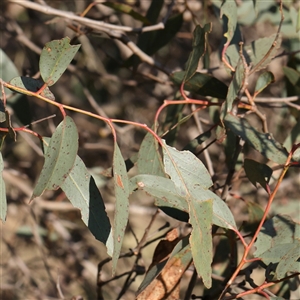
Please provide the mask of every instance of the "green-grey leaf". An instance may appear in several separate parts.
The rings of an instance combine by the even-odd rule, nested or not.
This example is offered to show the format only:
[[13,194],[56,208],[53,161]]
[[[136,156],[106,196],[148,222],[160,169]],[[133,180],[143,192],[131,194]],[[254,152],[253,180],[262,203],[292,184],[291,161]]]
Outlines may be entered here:
[[246,50],[255,69],[255,71],[258,71],[262,69],[267,67],[276,54],[281,44],[281,37],[279,36],[274,47],[273,44],[275,41],[276,34],[273,34],[273,35],[269,37],[261,38],[251,43],[250,45],[245,47],[245,51]]
[[275,271],[275,278],[280,280],[285,277],[287,272],[300,272],[299,252],[300,244],[297,234],[299,232],[300,224],[293,222],[289,216],[282,215],[278,215],[268,220],[263,226],[263,230],[259,234],[256,242],[255,243],[256,250],[253,256],[261,258],[264,263],[268,265],[272,263],[274,265],[278,264]]
[[266,72],[261,73],[258,78],[256,82],[255,90],[254,95],[255,93],[255,96],[262,92],[267,86],[275,81],[275,78],[272,72],[268,71],[264,71]]
[[159,206],[168,206],[176,208],[183,211],[188,212],[189,208],[187,203],[183,197],[180,197],[176,191],[175,186],[172,180],[165,178],[153,175],[142,174],[134,176],[130,180],[130,191],[137,189],[142,190],[154,197],[159,198],[157,199],[162,200],[158,203],[155,203]]
[[300,86],[300,72],[292,68],[284,66],[283,69],[283,71],[285,75],[293,86],[297,86],[296,85]]
[[[224,99],[226,98],[228,87],[221,81],[209,74],[205,74],[196,72],[195,74],[191,76],[188,80],[186,80],[184,85],[184,89],[203,96],[209,96]],[[179,71],[171,74],[170,77],[175,84],[180,85],[184,79],[185,71]]]
[[228,113],[232,111],[234,102],[238,97],[244,81],[245,79],[244,67],[243,62],[241,59],[238,62],[233,78],[229,86],[227,95],[226,100],[222,105],[220,116],[221,120],[223,120]]
[[166,148],[163,148],[164,160],[165,171],[171,178],[175,185],[178,194],[182,196],[188,196],[189,192],[189,188],[193,188],[193,187],[198,185],[207,190],[212,185],[212,181],[209,173],[202,162],[198,159],[195,155],[188,151],[179,151],[176,149],[167,145],[166,144]]
[[244,168],[247,176],[251,183],[256,187],[258,182],[266,191],[266,187],[272,175],[273,171],[270,167],[265,164],[262,164],[258,162],[251,159],[245,159],[244,164]]
[[41,74],[41,76],[46,84],[49,86],[53,85],[61,76],[67,68],[70,63],[79,49],[81,45],[70,45],[70,38],[66,37],[60,40],[54,40],[50,42],[46,43],[42,51],[40,58],[39,66]]
[[211,265],[212,261],[212,247],[213,249],[212,239],[211,228],[213,212],[213,200],[211,199],[204,201],[200,202],[193,198],[189,206],[191,206],[190,213],[190,223],[193,229],[190,238],[190,243],[195,267],[199,276],[201,276],[204,284],[206,288],[210,288],[212,283],[211,279],[212,271]]
[[[276,34],[271,35],[273,36],[258,39],[258,40],[254,41],[249,45],[243,46],[243,54],[246,60],[248,65],[251,63],[253,67],[251,68],[254,69],[254,67],[256,72],[262,69],[267,67],[276,54],[278,49],[281,44],[281,37],[278,38],[274,47],[273,46]],[[235,44],[228,46],[226,51],[226,55],[227,59],[231,65],[235,68],[239,59],[239,46]]]
[[267,133],[261,133],[256,130],[250,125],[246,119],[237,117],[231,114],[227,114],[224,120],[224,125],[225,123],[226,128],[232,130],[235,134],[239,136],[251,146],[267,158],[277,163],[282,164],[286,161],[288,154],[285,148],[278,142],[273,138],[271,134]]
[[165,173],[164,173],[162,160],[159,153],[158,144],[152,134],[148,133],[147,133],[143,140],[138,153],[137,167],[140,174],[148,174],[155,175],[163,177],[166,177]]
[[[100,241],[108,247],[107,243],[111,228],[110,222],[105,210],[103,199],[96,185],[93,177],[89,173],[83,162],[79,156],[77,156],[75,161],[74,166],[69,175],[61,186],[61,188],[65,193],[67,197],[73,205],[75,207],[80,209],[82,220],[89,229],[96,239]],[[112,252],[112,249],[108,249],[108,252]]]
[[2,154],[0,151],[0,198],[1,196],[0,203],[0,220],[1,218],[2,222],[5,222],[7,211],[7,207],[6,190],[4,180],[3,181],[2,174],[4,166],[3,161]]
[[113,163],[114,185],[116,201],[115,208],[114,218],[113,235],[113,239],[114,247],[112,258],[112,273],[115,273],[118,260],[121,250],[123,239],[125,234],[125,230],[128,222],[129,212],[129,188],[127,172],[125,163],[120,150],[116,142],[114,148]]
[[236,226],[233,216],[227,205],[214,193],[207,189],[212,185],[211,178],[207,170],[201,161],[188,151],[179,151],[167,145],[163,148],[165,171],[171,178],[175,185],[175,190],[182,199],[186,201],[191,209],[190,203],[191,199],[195,199],[200,202],[202,201],[213,200],[213,214],[212,223],[225,228],[234,229]]
[[[28,77],[20,76],[22,77],[17,77],[12,79],[9,83],[15,86],[32,92],[36,92],[42,87],[44,83],[41,81],[40,80]],[[43,91],[42,90],[41,96],[45,97],[51,100],[55,100],[55,98],[53,94],[49,89],[47,86]]]
[[50,140],[49,145],[45,154],[45,160],[44,165],[33,192],[32,199],[41,195],[46,189],[53,190],[58,189],[63,183],[68,176],[73,167],[76,158],[78,147],[78,134],[76,126],[72,119],[67,115],[62,122],[58,126],[52,136]]
[[211,23],[207,23],[209,24],[205,24],[203,28],[199,25],[197,25],[194,31],[193,36],[193,49],[190,55],[186,64],[186,70],[184,78],[184,82],[188,81],[196,72],[197,71],[200,59],[202,58],[206,51],[206,43],[207,43],[206,39],[207,35],[211,30]]

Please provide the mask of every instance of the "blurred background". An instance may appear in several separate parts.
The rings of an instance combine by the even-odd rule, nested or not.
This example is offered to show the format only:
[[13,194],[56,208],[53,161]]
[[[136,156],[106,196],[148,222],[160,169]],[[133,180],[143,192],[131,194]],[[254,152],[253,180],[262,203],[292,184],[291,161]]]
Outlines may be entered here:
[[[212,74],[227,85],[232,78],[221,62],[220,54],[225,41],[223,34],[226,27],[224,20],[219,18],[221,1],[180,0],[174,1],[139,0],[117,1],[122,5],[118,10],[114,0],[103,4],[85,0],[51,1],[35,1],[42,7],[49,6],[63,12],[69,12],[111,24],[139,28],[148,21],[148,25],[160,23],[169,24],[162,35],[127,33],[128,38],[154,59],[155,65],[150,65],[132,56],[132,51],[121,41],[100,30],[93,30],[62,17],[57,17],[7,1],[1,2],[0,35],[0,77],[7,82],[18,75],[39,78],[39,54],[44,45],[50,41],[68,36],[73,44],[81,44],[81,48],[67,70],[51,89],[57,101],[62,103],[116,119],[128,120],[152,126],[156,111],[165,99],[179,99],[178,88],[170,79],[169,75],[175,71],[184,70],[185,64],[192,49],[192,34],[196,24],[212,23],[212,31],[208,36],[209,49],[198,69],[202,72]],[[83,223],[78,209],[74,208],[61,190],[45,192],[42,196],[30,202],[30,198],[44,161],[38,138],[19,131],[16,142],[7,137],[1,148],[5,168],[3,172],[8,202],[8,212],[5,224],[1,224],[1,299],[77,299],[100,299],[97,293],[98,264],[107,258],[105,246],[96,240]],[[151,263],[154,250],[160,238],[174,227],[182,234],[189,231],[187,224],[172,219],[161,212],[157,213],[152,198],[140,193],[132,195],[129,222],[123,246],[124,253],[128,253],[137,246],[149,224],[153,220],[148,238],[151,243],[141,251],[141,256],[137,264],[135,255],[121,258],[118,265],[117,275],[124,275],[101,286],[103,299],[133,299],[147,269]],[[268,87],[261,96],[267,98],[258,106],[267,116],[268,128],[277,141],[283,143],[299,119],[299,99],[293,109],[283,103],[268,105],[268,98],[296,96],[300,93],[299,78],[294,83],[282,67],[287,66],[299,72],[300,63],[299,50],[299,34],[295,30],[295,22],[300,3],[296,1],[288,1],[284,5],[285,20],[282,29],[283,43],[268,68],[274,74],[276,82]],[[110,178],[103,176],[102,172],[112,166],[113,140],[108,126],[104,123],[81,114],[69,112],[77,126],[80,139],[79,154],[94,178],[103,197],[109,217],[113,218],[114,204],[113,185]],[[269,36],[277,32],[280,16],[277,1],[258,1],[255,12],[252,1],[237,1],[239,27],[232,43],[237,43],[242,39],[246,45],[259,38]],[[43,136],[50,136],[61,120],[60,112],[54,107],[37,99],[7,91],[9,109],[14,127],[32,124],[30,128]],[[299,220],[299,172],[292,170],[283,182],[274,205],[274,214],[277,209]],[[145,132],[131,125],[116,124],[117,139],[125,160],[137,153]],[[257,189],[247,181],[241,179],[233,184],[232,192],[262,207],[266,204],[267,195],[261,188]],[[180,150],[201,133],[194,119],[190,118],[168,140]],[[222,144],[215,144],[208,150],[216,178],[222,180],[228,170]],[[191,113],[191,108],[164,110],[160,118],[165,130],[175,120]],[[240,225],[249,217],[246,202],[231,198],[228,202]],[[213,125],[214,110],[201,110],[198,115],[204,132]],[[101,270],[101,281],[111,280],[110,263],[106,263]],[[190,269],[183,275],[182,298],[194,270]],[[132,284],[126,287],[128,271],[135,274]],[[204,289],[199,281],[193,293],[199,293]],[[255,76],[250,83],[250,91],[255,87]],[[199,157],[206,164],[202,152]],[[130,7],[136,14],[126,11]],[[256,159],[257,154],[248,154]],[[8,65],[9,60],[14,64]]]

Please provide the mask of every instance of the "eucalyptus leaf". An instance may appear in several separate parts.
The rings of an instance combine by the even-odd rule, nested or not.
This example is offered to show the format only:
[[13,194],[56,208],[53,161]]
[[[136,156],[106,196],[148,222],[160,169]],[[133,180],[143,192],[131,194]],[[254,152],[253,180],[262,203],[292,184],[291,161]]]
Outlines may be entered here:
[[232,130],[236,135],[241,137],[245,141],[253,148],[255,149],[268,159],[280,164],[285,163],[288,156],[286,149],[278,142],[274,139],[270,133],[262,133],[258,131],[252,126],[249,123],[246,119],[237,117],[231,114],[227,114],[224,120],[224,125],[225,123],[226,128]]
[[113,164],[114,186],[116,200],[114,216],[113,237],[113,242],[112,267],[112,273],[115,274],[116,269],[118,260],[121,250],[123,239],[124,239],[125,231],[128,222],[129,214],[129,188],[127,172],[125,163],[120,150],[116,142],[114,147]]
[[58,125],[50,140],[47,150],[44,155],[45,159],[44,165],[35,187],[33,193],[31,200],[36,197],[41,196],[46,189],[55,190],[59,188],[63,183],[69,175],[74,165],[77,153],[78,147],[78,134],[76,126],[72,119],[67,115],[62,122]]
[[39,66],[41,74],[41,76],[46,84],[49,86],[53,85],[61,76],[67,68],[70,63],[79,49],[81,45],[70,45],[70,38],[66,37],[60,40],[54,40],[50,42],[46,43],[42,51],[40,58]]

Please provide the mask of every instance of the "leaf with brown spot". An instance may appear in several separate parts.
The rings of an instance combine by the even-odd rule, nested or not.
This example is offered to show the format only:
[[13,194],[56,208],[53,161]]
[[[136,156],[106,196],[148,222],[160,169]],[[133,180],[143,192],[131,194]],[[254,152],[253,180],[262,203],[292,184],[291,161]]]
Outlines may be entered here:
[[116,200],[114,217],[113,236],[113,252],[108,254],[112,255],[112,272],[114,275],[118,260],[121,250],[123,240],[129,216],[129,193],[128,178],[125,163],[120,150],[116,142],[114,148],[113,162],[114,184],[115,194]]
[[41,196],[46,189],[55,190],[59,188],[63,183],[68,176],[73,167],[76,157],[78,149],[78,134],[76,126],[72,119],[67,115],[62,122],[58,126],[52,136],[50,140],[49,145],[47,149],[44,154],[45,158],[45,162],[38,180],[33,192],[31,199],[33,199],[36,197]]

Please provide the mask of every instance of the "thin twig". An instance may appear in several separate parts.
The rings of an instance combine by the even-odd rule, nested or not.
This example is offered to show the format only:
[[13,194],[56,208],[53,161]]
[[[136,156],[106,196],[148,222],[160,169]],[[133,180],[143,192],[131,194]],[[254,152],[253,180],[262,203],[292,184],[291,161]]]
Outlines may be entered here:
[[93,29],[106,32],[106,33],[121,32],[128,32],[139,33],[152,31],[164,29],[164,25],[163,22],[153,25],[142,27],[137,28],[133,28],[128,26],[123,26],[111,24],[107,23],[103,21],[99,21],[76,15],[72,12],[59,10],[54,8],[36,3],[26,0],[9,0],[9,3],[17,4],[26,8],[34,10],[40,12],[44,14],[51,15],[64,18],[65,19],[74,21]]
[[22,6],[26,8],[34,10],[46,14],[64,18],[66,20],[70,21],[74,21],[89,28],[97,31],[104,32],[109,36],[120,40],[136,55],[144,62],[159,69],[167,74],[171,73],[170,72],[157,63],[152,57],[148,55],[144,52],[138,47],[127,37],[125,33],[128,32],[140,33],[145,32],[157,30],[164,29],[164,24],[161,22],[155,25],[147,26],[139,28],[134,28],[126,26],[120,26],[106,23],[102,21],[98,21],[83,17],[78,16],[73,13],[59,10],[53,8],[49,6],[43,6],[39,4],[31,2],[27,0],[9,0],[10,3],[14,3]]

